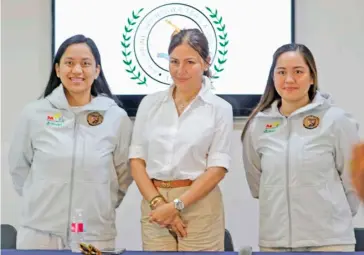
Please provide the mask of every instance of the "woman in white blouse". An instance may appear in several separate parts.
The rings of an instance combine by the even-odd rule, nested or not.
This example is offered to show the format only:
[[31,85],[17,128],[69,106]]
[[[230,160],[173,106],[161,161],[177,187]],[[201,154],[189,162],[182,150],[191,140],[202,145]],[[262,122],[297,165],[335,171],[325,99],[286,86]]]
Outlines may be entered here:
[[132,175],[143,197],[141,208],[142,212],[142,237],[144,250],[185,251],[224,251],[224,211],[222,199],[218,184],[224,177],[230,166],[230,154],[231,136],[233,128],[233,118],[231,105],[219,97],[213,94],[209,80],[209,55],[208,42],[204,34],[196,29],[177,30],[172,36],[168,51],[170,61],[169,68],[174,84],[167,90],[148,95],[142,101],[137,112],[129,155]]

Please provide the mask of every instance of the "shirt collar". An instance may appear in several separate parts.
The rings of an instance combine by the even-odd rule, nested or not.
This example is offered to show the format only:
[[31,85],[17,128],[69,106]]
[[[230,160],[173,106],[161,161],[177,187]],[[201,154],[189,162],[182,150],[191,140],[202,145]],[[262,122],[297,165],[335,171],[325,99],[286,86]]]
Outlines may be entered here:
[[[212,96],[214,95],[212,91],[213,87],[211,81],[208,77],[204,76],[203,77],[202,86],[196,98],[200,98],[202,100],[207,103],[212,103]],[[164,98],[163,101],[164,102],[171,100],[173,100],[173,91],[175,87],[175,85],[173,84],[171,84],[168,90],[168,92]]]

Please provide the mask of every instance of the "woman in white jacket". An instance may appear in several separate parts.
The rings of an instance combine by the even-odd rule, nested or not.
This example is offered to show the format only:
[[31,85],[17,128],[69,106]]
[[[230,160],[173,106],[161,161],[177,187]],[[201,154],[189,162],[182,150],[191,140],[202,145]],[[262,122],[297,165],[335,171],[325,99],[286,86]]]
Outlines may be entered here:
[[76,209],[82,209],[86,225],[85,242],[92,244],[99,248],[112,248],[116,237],[115,220],[115,212],[132,180],[128,167],[128,149],[131,137],[132,124],[126,113],[113,99],[102,70],[100,54],[93,40],[82,35],[76,35],[63,42],[55,56],[48,84],[42,98],[27,105],[22,113],[9,154],[10,173],[16,190],[23,199],[20,226],[18,230],[17,249],[67,249],[69,245],[71,218]]
[[357,212],[359,201],[352,187],[349,172],[349,168],[352,145],[359,141],[357,124],[346,112],[333,104],[329,96],[319,92],[317,82],[317,71],[313,55],[308,48],[300,44],[290,44],[282,46],[275,52],[265,91],[260,102],[249,118],[242,134],[243,148],[243,159],[247,180],[253,197],[259,198],[260,218],[259,244],[262,251],[354,251],[355,241],[352,218]]

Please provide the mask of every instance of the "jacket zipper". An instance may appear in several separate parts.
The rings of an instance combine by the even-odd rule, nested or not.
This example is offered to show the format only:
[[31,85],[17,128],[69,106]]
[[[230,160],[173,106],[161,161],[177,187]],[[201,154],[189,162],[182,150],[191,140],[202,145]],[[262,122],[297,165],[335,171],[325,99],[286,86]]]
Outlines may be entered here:
[[287,143],[287,147],[286,152],[287,150],[286,171],[286,189],[287,205],[288,211],[289,231],[289,247],[292,247],[292,228],[291,209],[290,199],[289,184],[289,180],[290,174],[289,176],[290,168],[290,139],[291,133],[290,120],[288,116],[287,121],[288,130]]
[[68,245],[70,236],[70,230],[72,205],[72,197],[74,182],[74,178],[75,158],[77,141],[77,132],[78,128],[77,119],[77,115],[75,115],[74,130],[73,139],[73,143],[72,162],[71,166],[70,183],[69,198],[68,217],[67,234],[66,233],[67,241],[66,239]]

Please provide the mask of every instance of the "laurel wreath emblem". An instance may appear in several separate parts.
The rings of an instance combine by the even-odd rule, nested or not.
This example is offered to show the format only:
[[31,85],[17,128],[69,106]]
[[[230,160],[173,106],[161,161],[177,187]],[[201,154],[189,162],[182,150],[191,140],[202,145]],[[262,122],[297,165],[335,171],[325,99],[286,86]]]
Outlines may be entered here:
[[[125,71],[129,73],[132,80],[136,80],[138,85],[142,85],[147,86],[147,79],[145,75],[142,75],[141,71],[138,70],[131,57],[132,51],[130,48],[131,46],[131,34],[135,25],[136,25],[141,13],[144,9],[143,7],[136,12],[132,10],[132,16],[127,18],[127,25],[124,26],[124,31],[122,35],[123,39],[121,42],[121,46],[123,47],[122,54],[124,58],[123,61],[126,67]],[[218,79],[221,72],[224,71],[224,67],[223,67],[227,60],[227,52],[228,54],[227,45],[229,44],[228,35],[225,30],[226,26],[223,22],[223,18],[218,15],[217,9],[213,10],[209,7],[205,7],[209,13],[209,15],[213,22],[218,33],[218,48],[217,63],[214,64],[214,71],[212,75],[211,79]]]
[[132,11],[132,17],[128,17],[127,21],[127,25],[124,26],[123,41],[122,39],[121,44],[123,48],[122,53],[124,57],[123,61],[127,68],[125,70],[132,76],[130,77],[132,80],[136,80],[138,85],[143,85],[147,86],[147,81],[146,76],[142,76],[141,73],[133,62],[130,56],[132,52],[133,51],[129,49],[131,45],[130,41],[131,37],[129,35],[133,30],[134,25],[136,25],[136,21],[140,18],[140,14],[144,9],[143,7],[136,12]]
[[215,8],[214,12],[211,8],[207,7],[206,8],[210,14],[209,16],[213,19],[213,23],[215,24],[216,28],[219,32],[218,38],[219,36],[218,45],[222,48],[218,48],[218,59],[217,64],[214,64],[214,71],[215,71],[212,75],[211,79],[218,79],[219,75],[218,74],[222,72],[224,70],[223,66],[226,62],[227,60],[226,56],[228,52],[227,47],[229,41],[227,38],[228,34],[225,30],[226,26],[223,22],[223,18],[218,16],[218,12]]

